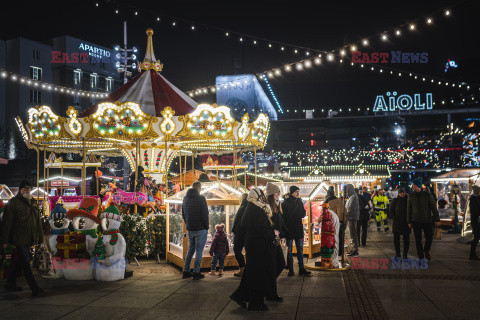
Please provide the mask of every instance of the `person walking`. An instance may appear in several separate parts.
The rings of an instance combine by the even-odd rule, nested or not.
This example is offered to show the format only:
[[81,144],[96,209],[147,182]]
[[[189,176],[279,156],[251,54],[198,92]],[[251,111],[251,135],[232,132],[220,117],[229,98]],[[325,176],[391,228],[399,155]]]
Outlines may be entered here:
[[245,231],[243,227],[242,229],[241,222],[245,209],[248,203],[247,198],[248,194],[244,192],[240,198],[241,204],[235,216],[232,231],[234,235],[234,246],[233,250],[240,270],[236,274],[235,272],[233,276],[242,277],[245,265],[245,259],[242,251],[245,245]]
[[31,195],[32,185],[29,181],[21,181],[17,195],[9,201],[4,210],[3,218],[0,230],[0,242],[5,249],[9,244],[16,247],[18,254],[6,281],[5,288],[8,291],[20,292],[24,289],[17,285],[16,281],[20,271],[22,271],[32,292],[32,297],[35,297],[44,292],[37,284],[33,275],[30,264],[30,247],[42,243],[44,237],[40,210]]
[[480,212],[480,187],[475,184],[472,188],[472,194],[469,199],[469,207],[471,219],[471,223],[472,229],[473,239],[471,243],[470,260],[480,260],[476,253],[476,248],[480,239],[480,226],[479,222]]
[[399,186],[398,191],[398,196],[391,201],[390,208],[390,215],[393,221],[392,226],[392,230],[394,234],[394,245],[396,254],[396,258],[401,258],[400,243],[400,238],[402,235],[404,244],[403,249],[403,259],[408,259],[408,254],[410,242],[410,235],[411,231],[408,225],[407,220],[407,209],[408,197],[406,193],[405,188]]
[[274,256],[274,242],[275,236],[273,226],[271,207],[266,203],[266,198],[263,192],[256,187],[251,189],[247,197],[248,203],[242,218],[241,225],[245,232],[246,264],[239,287],[235,291],[229,298],[242,307],[246,307],[248,302],[248,309],[254,311],[267,311],[268,307],[264,302],[266,296],[270,293],[271,285],[274,280],[275,275]]
[[219,265],[219,275],[222,276],[223,274],[224,264],[225,258],[229,252],[229,245],[227,237],[224,231],[225,226],[223,223],[215,226],[216,232],[210,248],[209,252],[212,257],[211,270],[209,274],[212,275],[216,275],[216,270],[217,262]]
[[365,198],[364,196],[359,194],[359,190],[355,189],[357,196],[359,200],[359,204],[360,212],[358,224],[357,226],[357,230],[359,242],[363,247],[366,246],[367,234],[368,228],[368,224],[370,217],[370,207],[369,203]]
[[346,184],[345,191],[347,199],[346,206],[346,210],[348,218],[348,225],[350,233],[350,236],[352,240],[352,249],[348,255],[351,257],[358,257],[358,251],[359,241],[358,237],[357,228],[360,212],[359,201],[352,184]]
[[286,266],[285,259],[281,246],[281,239],[285,239],[289,233],[284,220],[282,210],[279,199],[280,195],[280,188],[271,182],[267,183],[265,192],[267,197],[267,202],[272,210],[272,220],[274,224],[273,227],[275,235],[274,248],[274,255],[275,269],[274,280],[271,285],[271,290],[265,299],[272,301],[282,302],[283,298],[278,295],[276,280]]
[[[407,206],[407,221],[408,225],[411,229],[413,228],[415,239],[418,259],[423,259],[426,257],[430,262],[431,258],[430,251],[433,238],[433,228],[432,221],[438,228],[440,225],[440,220],[438,211],[433,197],[431,193],[422,189],[422,182],[421,178],[417,178],[412,181],[412,187],[413,193],[408,197]],[[422,230],[425,236],[425,246],[422,245]]]
[[375,214],[377,225],[377,231],[380,231],[383,226],[385,232],[389,230],[389,228],[387,224],[387,211],[389,203],[387,196],[385,196],[384,191],[383,189],[379,189],[376,194],[376,195],[373,196],[373,202]]
[[338,198],[335,195],[335,191],[333,186],[330,186],[327,190],[327,191],[324,202],[327,203],[331,200],[334,200]]
[[294,240],[297,252],[297,258],[299,269],[299,275],[304,276],[310,276],[311,272],[307,271],[304,266],[303,254],[304,232],[302,219],[306,216],[306,211],[304,207],[302,199],[300,197],[300,189],[296,186],[292,185],[289,189],[289,193],[284,196],[284,200],[282,204],[282,208],[284,220],[289,233],[286,239],[287,249],[287,264],[289,271],[288,276],[294,276],[293,260],[293,256],[292,252],[293,248],[293,242]]
[[[193,277],[193,280],[198,280],[204,278],[204,275],[200,273],[202,257],[207,237],[209,226],[209,215],[207,203],[205,197],[200,194],[201,188],[201,183],[197,181],[192,184],[192,188],[188,190],[186,195],[183,200],[182,211],[182,216],[186,226],[189,244],[184,266],[183,279]],[[191,272],[191,262],[195,252],[194,269],[192,274]]]

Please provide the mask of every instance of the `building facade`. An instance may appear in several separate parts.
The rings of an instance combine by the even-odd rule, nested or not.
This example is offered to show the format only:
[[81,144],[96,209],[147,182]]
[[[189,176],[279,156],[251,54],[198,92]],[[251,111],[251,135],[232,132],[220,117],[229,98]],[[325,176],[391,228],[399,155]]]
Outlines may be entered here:
[[55,92],[34,82],[30,85],[16,81],[12,81],[11,77],[0,79],[0,126],[4,127],[8,147],[0,149],[0,157],[4,156],[9,159],[14,159],[18,157],[16,150],[19,142],[14,120],[16,116],[21,116],[24,120],[28,119],[27,110],[37,105],[49,105],[56,114],[64,116],[69,106],[75,106],[80,112],[103,99],[95,95],[99,93],[109,93],[121,86],[122,82],[115,66],[115,50],[67,35],[54,38],[45,43],[22,38],[18,38],[0,42],[0,69],[5,70],[33,80],[45,82],[69,88],[90,92],[81,94],[70,94]]

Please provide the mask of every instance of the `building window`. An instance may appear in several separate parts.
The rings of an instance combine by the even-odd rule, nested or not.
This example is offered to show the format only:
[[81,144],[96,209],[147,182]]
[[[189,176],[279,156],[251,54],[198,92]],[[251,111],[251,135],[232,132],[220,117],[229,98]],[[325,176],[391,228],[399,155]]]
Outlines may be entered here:
[[37,104],[41,104],[41,92],[36,90],[30,90],[30,102],[33,103]]
[[111,78],[106,78],[106,91],[112,91],[112,89],[113,79]]
[[33,80],[42,81],[42,68],[34,67],[35,66],[30,66],[30,78]]
[[33,58],[37,60],[39,60],[40,56],[39,58],[39,51],[35,49],[33,51]]
[[74,70],[74,84],[77,85],[81,84],[81,71],[79,70]]
[[91,88],[97,88],[97,86],[98,76],[95,74],[91,74],[90,77],[90,82]]

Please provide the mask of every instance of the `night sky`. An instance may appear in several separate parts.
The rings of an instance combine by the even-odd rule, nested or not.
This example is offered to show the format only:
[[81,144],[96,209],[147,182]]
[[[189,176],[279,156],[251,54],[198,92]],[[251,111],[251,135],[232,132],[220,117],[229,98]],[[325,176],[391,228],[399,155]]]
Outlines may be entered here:
[[[478,83],[478,73],[480,66],[478,59],[479,39],[478,16],[480,9],[480,1],[455,2],[451,1],[359,1],[349,3],[345,1],[259,1],[255,2],[235,1],[198,1],[194,2],[174,1],[148,1],[122,2],[122,6],[111,2],[98,1],[99,7],[95,7],[95,1],[70,1],[65,2],[36,2],[10,9],[11,14],[0,19],[0,38],[6,40],[21,36],[38,41],[47,41],[53,37],[66,34],[109,47],[123,43],[122,20],[128,20],[128,44],[140,48],[139,58],[143,58],[146,44],[145,28],[154,27],[154,52],[164,65],[163,75],[183,91],[187,91],[214,84],[216,75],[234,74],[234,61],[243,68],[240,72],[255,73],[307,58],[303,49],[296,56],[291,47],[281,52],[279,44],[268,49],[268,42],[258,40],[256,47],[249,38],[242,44],[237,36],[226,37],[224,32],[202,27],[199,23],[212,25],[230,30],[300,46],[328,51],[422,17],[416,31],[410,32],[403,26],[401,38],[390,35],[388,42],[381,41],[379,34],[366,48],[360,47],[361,51],[389,52],[396,49],[405,52],[429,52],[428,64],[407,64],[394,66],[407,72],[415,72],[454,80]],[[411,80],[406,77],[399,78],[350,67],[348,63],[328,63],[325,58],[322,64],[307,71],[286,73],[270,82],[284,109],[310,109],[360,107],[372,106],[376,96],[392,90],[407,94],[433,92],[435,101],[450,98],[458,98],[465,90],[441,87]],[[434,15],[434,24],[428,27],[424,21],[429,13],[450,8],[453,15],[447,18],[441,14]],[[455,59],[459,67],[456,71],[445,73],[444,66],[447,59]],[[194,98],[199,102],[215,102],[214,94]],[[191,31],[191,23],[182,22],[179,18],[197,22],[195,31]],[[157,16],[163,17],[160,22],[154,21]],[[171,25],[172,21],[178,22],[174,29]],[[115,16],[116,8],[120,13]]]

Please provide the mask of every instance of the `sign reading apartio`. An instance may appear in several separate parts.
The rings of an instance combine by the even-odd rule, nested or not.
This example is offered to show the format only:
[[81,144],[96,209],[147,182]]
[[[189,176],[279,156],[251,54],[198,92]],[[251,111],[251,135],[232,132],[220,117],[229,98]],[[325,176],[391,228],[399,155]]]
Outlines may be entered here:
[[394,111],[398,110],[405,111],[409,110],[413,108],[418,111],[427,110],[431,110],[433,107],[433,102],[432,93],[426,93],[422,103],[421,94],[417,93],[412,96],[407,94],[397,95],[399,94],[395,91],[386,93],[386,98],[382,95],[378,95],[376,98],[373,110],[375,112],[383,111],[385,112],[390,111]]

